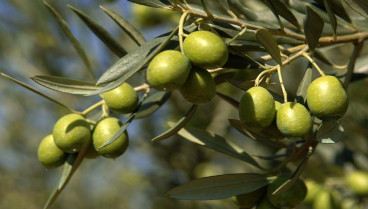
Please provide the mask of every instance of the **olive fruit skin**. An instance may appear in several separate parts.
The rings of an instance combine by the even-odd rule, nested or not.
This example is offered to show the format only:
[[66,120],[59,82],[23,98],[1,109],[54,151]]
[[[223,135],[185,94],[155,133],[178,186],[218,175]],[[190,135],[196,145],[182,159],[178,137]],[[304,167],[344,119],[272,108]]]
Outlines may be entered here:
[[307,103],[310,110],[311,110],[312,114],[323,120],[333,119],[337,119],[341,117],[346,113],[348,106],[348,96],[346,91],[342,83],[336,77],[332,76],[324,76],[316,79],[310,84],[307,90]]
[[307,194],[303,202],[308,204],[312,204],[314,200],[317,196],[320,191],[322,191],[322,187],[316,182],[312,180],[306,180],[305,183],[307,187]]
[[207,70],[198,68],[192,68],[192,69],[186,81],[183,85],[179,90],[182,96],[188,101],[194,104],[198,104],[205,103],[209,102],[214,96],[216,93],[216,86],[213,78],[209,72]]
[[178,51],[172,50],[167,50],[158,54],[153,58],[148,67],[147,72],[147,80],[150,85],[154,88],[161,90],[171,91],[179,88],[183,85],[187,78],[190,72],[191,66],[190,62],[188,58]]
[[242,97],[239,106],[239,117],[242,124],[250,128],[255,130],[259,130],[269,126],[274,119],[276,111],[275,106],[275,102],[271,94],[264,88],[259,86],[257,87],[253,87],[246,91]]
[[368,174],[367,172],[359,171],[355,171],[350,173],[346,175],[346,181],[350,189],[356,194],[362,196],[368,196]]
[[53,135],[49,134],[51,135],[46,136],[41,142],[38,148],[38,158],[40,162],[44,167],[49,168],[53,168],[57,167],[61,165],[66,161],[67,155],[64,151],[57,147],[54,141]]
[[256,207],[256,209],[278,209],[278,207],[274,206],[267,197],[264,197],[261,201]]
[[341,209],[341,197],[339,193],[335,191],[331,191],[324,189],[322,189],[316,196],[313,202],[313,209]]
[[310,132],[312,128],[312,120],[310,115],[307,109],[302,105],[298,103],[293,102],[289,102],[284,104],[279,108],[279,109],[276,114],[276,123],[278,128],[283,135],[289,137],[301,137],[305,136],[310,133]]
[[197,32],[190,33],[185,39],[183,43],[183,49],[184,53],[194,65],[205,68],[214,68],[221,67],[227,62],[228,58],[228,50],[224,42],[220,37],[213,33],[208,31],[195,31]]
[[76,114],[68,114],[59,119],[56,123],[53,130],[53,136],[55,143],[59,148],[65,152],[69,153],[73,153],[77,152],[81,150],[83,146],[87,144],[91,137],[91,132],[89,123],[85,119],[85,118],[80,115]]
[[267,195],[271,203],[275,206],[283,208],[293,208],[299,204],[303,201],[307,193],[307,188],[303,180],[299,179],[296,180],[293,185],[291,185],[288,189],[281,193],[277,194],[271,194],[277,189],[285,182],[289,179],[288,177],[284,176],[280,176],[270,184],[268,188]]
[[265,187],[262,188],[249,193],[237,195],[232,197],[236,204],[241,208],[250,208],[254,206],[265,196],[267,188]]
[[133,112],[138,106],[139,100],[138,94],[136,92],[132,86],[127,83],[124,83],[112,90],[108,91],[103,94],[104,95],[104,99],[106,103],[110,110],[117,113],[124,114]]
[[122,124],[117,118],[112,117],[108,117],[103,119],[97,123],[93,132],[92,137],[94,147],[100,155],[101,155],[108,158],[116,158],[123,154],[126,150],[129,144],[129,139],[128,135],[126,131],[113,142],[110,144],[102,148],[98,148],[101,146],[118,132]]

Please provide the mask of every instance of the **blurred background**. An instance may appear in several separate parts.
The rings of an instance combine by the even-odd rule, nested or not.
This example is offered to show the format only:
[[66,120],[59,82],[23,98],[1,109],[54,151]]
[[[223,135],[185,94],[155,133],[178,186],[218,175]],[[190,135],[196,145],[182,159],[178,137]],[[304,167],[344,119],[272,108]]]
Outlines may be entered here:
[[[259,170],[240,161],[189,142],[175,136],[161,142],[152,143],[150,140],[168,128],[167,121],[175,121],[183,115],[190,106],[176,91],[168,102],[148,118],[136,120],[128,127],[130,146],[124,155],[114,160],[100,157],[94,160],[85,160],[75,174],[52,208],[71,208],[172,209],[191,208],[196,209],[237,208],[231,200],[201,201],[179,201],[165,197],[165,193],[177,186],[199,177],[230,173],[259,172]],[[37,161],[37,149],[41,140],[52,132],[54,123],[62,116],[68,113],[65,109],[27,90],[0,76],[0,209],[39,208],[43,207],[61,175],[62,168],[47,170]],[[91,81],[85,66],[51,14],[39,0],[1,0],[0,5],[0,71],[28,84],[54,98],[62,101],[74,109],[81,111],[98,101],[98,97],[75,96],[52,91],[35,84],[29,77],[37,75],[53,75],[87,81]],[[137,8],[133,9],[130,2],[123,0],[112,1],[94,0],[64,1],[49,1],[67,22],[71,29],[86,51],[97,78],[119,58],[108,49],[66,5],[69,4],[83,11],[106,29],[120,42],[129,41],[126,34],[100,9],[99,5],[112,9],[139,27],[147,41],[174,28],[179,15],[172,15],[165,21],[142,22]],[[349,91],[350,97],[350,108],[343,120],[345,127],[345,135],[341,142],[333,145],[320,145],[311,159],[305,176],[324,183],[326,178],[339,179],[352,170],[368,170],[368,128],[368,102],[367,79],[362,79],[351,84]],[[254,155],[264,155],[271,154],[273,150],[243,136],[230,127],[227,118],[238,118],[236,109],[216,96],[210,104],[202,105],[189,125],[211,130],[242,146],[245,150]],[[294,65],[289,65],[285,82],[291,95],[295,94],[299,82],[308,63],[298,60]],[[352,50],[352,45],[324,49],[331,51],[330,58],[340,65],[346,65]],[[217,90],[230,95],[239,100],[243,93],[228,84],[221,84]],[[138,77],[134,77],[128,81],[135,87],[143,80]],[[365,64],[356,65],[362,74],[366,73]],[[133,43],[123,43],[133,49],[137,46]],[[124,116],[114,115],[124,121]],[[273,165],[261,160],[266,165]]]

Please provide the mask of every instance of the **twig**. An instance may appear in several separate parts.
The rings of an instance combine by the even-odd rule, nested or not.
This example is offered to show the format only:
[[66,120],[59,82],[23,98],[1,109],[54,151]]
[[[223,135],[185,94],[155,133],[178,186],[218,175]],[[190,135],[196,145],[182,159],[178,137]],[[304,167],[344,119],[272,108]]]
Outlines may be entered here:
[[309,60],[310,63],[314,66],[321,76],[325,76],[324,72],[323,72],[312,58],[306,53],[302,53],[302,54],[305,58]]
[[278,64],[277,69],[278,75],[280,84],[284,98],[284,103],[287,103],[287,93],[285,89],[285,85],[284,87],[281,71],[281,68]]
[[184,12],[181,17],[180,19],[179,26],[179,30],[178,34],[179,38],[179,43],[181,52],[184,54],[183,49],[183,33],[184,35],[183,29],[185,21],[185,20],[187,17],[189,13],[188,12]]

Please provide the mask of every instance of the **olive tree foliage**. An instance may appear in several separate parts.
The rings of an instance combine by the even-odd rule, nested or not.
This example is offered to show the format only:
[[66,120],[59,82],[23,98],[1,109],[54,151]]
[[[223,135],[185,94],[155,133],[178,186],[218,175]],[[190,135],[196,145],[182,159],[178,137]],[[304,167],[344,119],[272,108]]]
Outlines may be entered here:
[[[73,6],[67,5],[119,60],[109,66],[99,78],[94,71],[87,52],[72,32],[69,25],[50,1],[42,0],[43,4],[53,17],[80,57],[87,75],[84,80],[59,76],[39,75],[30,77],[34,82],[49,89],[68,94],[96,97],[119,86],[130,79],[135,78],[135,90],[140,93],[139,107],[126,116],[119,131],[101,147],[111,144],[136,120],[145,120],[173,99],[184,102],[183,98],[178,98],[175,91],[159,91],[151,88],[145,77],[146,69],[152,59],[162,51],[171,49],[182,50],[182,42],[188,34],[198,30],[208,30],[220,36],[226,44],[229,52],[229,58],[223,67],[207,70],[214,78],[216,85],[216,102],[230,106],[238,112],[240,97],[245,91],[254,86],[264,86],[280,103],[294,101],[306,106],[307,88],[316,76],[332,75],[339,77],[347,91],[353,81],[361,82],[366,77],[364,43],[368,36],[368,7],[364,0],[257,0],[251,1],[229,0],[203,0],[199,1],[181,0],[131,0],[132,3],[179,13],[181,17],[170,32],[164,33],[151,40],[146,40],[137,28],[113,10],[102,6],[101,8],[116,26],[122,29],[126,36],[123,41],[118,41],[92,16]],[[342,122],[345,118],[323,121],[313,116],[313,131],[307,136],[299,139],[287,138],[276,140],[266,134],[248,128],[241,123],[237,115],[231,117],[219,110],[201,124],[193,122],[200,113],[199,109],[211,104],[188,104],[187,109],[177,121],[168,121],[168,129],[151,139],[153,146],[157,146],[163,140],[172,140],[173,136],[213,150],[220,155],[227,155],[251,166],[250,173],[232,173],[196,179],[167,191],[166,197],[184,200],[206,200],[223,199],[242,194],[250,193],[267,186],[278,176],[285,174],[288,178],[274,193],[281,193],[291,187],[302,176],[311,177],[321,182],[325,182],[327,171],[317,165],[334,162],[326,156],[327,162],[316,161],[322,154],[318,152],[317,147],[337,146],[343,137],[344,129]],[[61,99],[56,99],[2,72],[3,77],[32,91],[61,106],[71,113],[82,114],[93,124],[110,113],[102,100],[82,111],[75,110],[67,105]],[[44,207],[49,208],[64,189],[84,159],[87,146],[78,153],[69,154],[59,182]],[[360,91],[356,88],[352,93],[350,104],[357,104],[358,114],[349,110],[347,117],[349,121],[346,128],[354,129],[354,123],[360,123],[366,111],[359,100],[354,99]],[[224,129],[236,130],[244,140],[253,140],[262,151],[246,149],[224,135]],[[368,168],[363,162],[368,152],[352,140],[339,147],[345,150],[349,148],[361,151],[352,161],[359,169]],[[332,175],[343,175],[343,168],[336,172],[331,171]],[[364,138],[366,134],[352,133],[351,136]],[[208,131],[203,123],[208,123]],[[333,155],[336,161],[340,156]]]

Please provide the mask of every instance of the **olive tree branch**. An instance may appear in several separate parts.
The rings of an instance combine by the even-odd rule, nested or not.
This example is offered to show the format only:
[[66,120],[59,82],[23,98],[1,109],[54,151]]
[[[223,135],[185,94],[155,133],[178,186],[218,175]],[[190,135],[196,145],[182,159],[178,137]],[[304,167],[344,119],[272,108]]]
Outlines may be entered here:
[[321,76],[325,76],[324,72],[323,72],[312,58],[306,53],[302,53],[302,54],[305,58],[309,60],[310,63],[314,66]]

